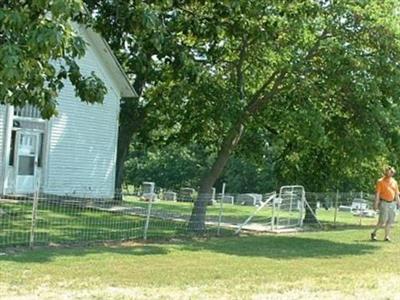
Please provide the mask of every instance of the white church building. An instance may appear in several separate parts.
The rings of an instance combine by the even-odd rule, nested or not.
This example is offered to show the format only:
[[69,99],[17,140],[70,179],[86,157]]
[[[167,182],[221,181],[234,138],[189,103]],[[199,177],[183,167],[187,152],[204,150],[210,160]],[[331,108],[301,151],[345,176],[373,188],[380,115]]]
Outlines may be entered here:
[[7,105],[0,105],[0,195],[22,195],[31,194],[37,191],[44,194],[77,197],[93,197],[110,198],[114,196],[118,131],[118,122],[121,97],[138,97],[109,47],[99,35],[90,29],[79,28],[80,35],[87,41],[88,45],[85,56],[78,61],[82,73],[88,75],[93,71],[106,84],[107,92],[103,104],[87,104],[80,101],[75,95],[75,89],[68,80],[58,97],[58,115],[49,120],[42,119],[40,113],[33,107],[28,105],[22,108],[17,108]]

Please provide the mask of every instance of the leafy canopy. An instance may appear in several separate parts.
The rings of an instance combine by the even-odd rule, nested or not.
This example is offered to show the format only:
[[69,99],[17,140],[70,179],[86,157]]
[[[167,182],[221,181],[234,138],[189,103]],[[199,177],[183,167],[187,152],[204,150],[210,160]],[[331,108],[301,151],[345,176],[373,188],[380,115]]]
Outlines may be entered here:
[[93,73],[89,76],[83,75],[76,61],[85,54],[86,43],[76,32],[77,24],[89,24],[89,18],[84,12],[82,0],[3,0],[0,5],[0,104],[10,104],[16,106],[22,106],[29,104],[36,106],[41,111],[43,118],[49,118],[56,114],[57,96],[64,85],[63,81],[68,77],[75,88],[77,96],[83,101],[90,103],[102,102],[106,91],[104,83]]

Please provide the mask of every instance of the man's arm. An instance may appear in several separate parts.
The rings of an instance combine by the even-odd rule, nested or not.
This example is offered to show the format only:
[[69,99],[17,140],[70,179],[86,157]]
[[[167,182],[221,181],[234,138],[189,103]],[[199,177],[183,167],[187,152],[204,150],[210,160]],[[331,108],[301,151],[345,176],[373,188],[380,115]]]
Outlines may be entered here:
[[[375,199],[373,208],[375,209],[373,210],[378,210],[379,206],[380,198],[380,194],[378,190],[375,195]],[[397,199],[398,199],[398,195],[396,192],[397,197],[396,195]]]

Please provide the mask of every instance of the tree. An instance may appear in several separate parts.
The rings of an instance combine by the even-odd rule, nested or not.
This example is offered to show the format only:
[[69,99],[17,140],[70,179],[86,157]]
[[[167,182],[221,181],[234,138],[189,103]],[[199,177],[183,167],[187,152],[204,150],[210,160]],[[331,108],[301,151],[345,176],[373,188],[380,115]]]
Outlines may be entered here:
[[[293,133],[307,129],[304,141],[311,138],[316,142],[309,142],[306,147],[312,145],[309,156],[325,154],[332,144],[335,150],[340,149],[330,142],[343,136],[342,128],[355,134],[355,138],[361,141],[366,137],[379,138],[377,144],[383,142],[379,125],[385,121],[374,123],[377,117],[388,112],[385,103],[398,101],[399,68],[398,17],[395,12],[397,1],[370,1],[361,3],[353,1],[300,1],[231,1],[233,2],[203,3],[201,7],[192,2],[184,8],[192,14],[194,20],[201,20],[201,26],[193,26],[188,30],[196,39],[196,54],[204,58],[203,64],[213,66],[210,76],[222,92],[216,97],[230,100],[224,112],[230,116],[219,144],[218,155],[211,169],[205,173],[200,183],[200,196],[193,209],[190,225],[192,230],[200,232],[204,230],[204,218],[211,188],[222,172],[229,158],[239,143],[247,126],[254,124],[261,126],[278,118],[282,122],[275,130],[282,140],[291,141],[286,144],[289,152],[299,141]],[[363,116],[376,116],[356,127],[351,119]],[[366,150],[376,154],[378,147],[373,142]],[[317,126],[326,122],[330,122],[320,130]],[[271,112],[278,112],[283,114],[271,117]],[[293,131],[292,125],[299,127]],[[316,165],[315,172],[321,169]],[[290,109],[286,114],[284,108]]]
[[[135,82],[135,86],[142,98],[124,102],[121,111],[119,168],[121,167],[133,134],[139,134],[146,138],[146,133],[154,126],[171,127],[171,136],[177,135],[180,139],[209,145],[211,153],[217,149],[216,159],[211,168],[204,173],[200,182],[200,196],[194,206],[190,223],[191,230],[203,232],[207,202],[213,185],[221,175],[231,155],[249,128],[262,128],[275,134],[273,147],[281,151],[281,162],[291,156],[292,166],[298,168],[298,158],[311,162],[313,154],[323,157],[314,165],[317,176],[306,175],[312,179],[319,178],[320,165],[335,164],[328,154],[334,154],[337,161],[344,145],[349,155],[344,161],[353,161],[352,156],[357,149],[338,143],[346,130],[352,133],[359,145],[369,138],[377,139],[377,143],[370,143],[365,150],[370,158],[386,145],[381,125],[385,126],[385,121],[398,98],[398,66],[399,56],[397,2],[372,0],[363,2],[349,0],[319,1],[212,1],[87,1],[97,16],[97,26],[106,37]],[[316,187],[323,180],[317,179],[311,185]],[[360,122],[362,116],[375,118]],[[300,148],[305,144],[305,152]],[[353,142],[350,134],[348,141]],[[352,121],[355,115],[358,121]],[[292,152],[297,149],[297,156]]]
[[57,112],[57,95],[63,87],[63,80],[68,78],[74,86],[77,94],[82,101],[91,103],[102,102],[106,91],[105,85],[94,73],[89,76],[82,75],[76,61],[84,55],[86,45],[84,41],[76,32],[73,24],[89,25],[89,19],[84,10],[81,0],[46,0],[38,1],[22,0],[18,1],[10,0],[3,0],[0,5],[0,104],[10,104],[16,106],[23,106],[28,103],[35,106],[41,111],[43,118],[49,118]]
[[175,69],[179,69],[181,63],[173,57],[179,57],[184,51],[176,41],[174,26],[176,26],[174,17],[171,13],[171,1],[105,1],[85,0],[89,10],[95,15],[95,26],[108,42],[121,62],[124,69],[130,78],[139,97],[134,99],[122,99],[121,104],[117,158],[117,169],[116,188],[121,189],[124,176],[124,164],[128,156],[130,145],[134,136],[146,142],[150,138],[148,132],[161,121],[155,119],[154,115],[159,116],[156,111],[160,109],[159,105],[162,99],[147,96],[148,89],[162,81],[163,65],[173,64]]
[[207,166],[206,162],[210,159],[201,146],[195,145],[184,146],[173,143],[159,147],[157,146],[145,148],[144,144],[136,143],[134,141],[131,145],[131,149],[129,153],[129,158],[126,163],[126,177],[125,182],[137,185],[139,185],[144,181],[154,181],[158,187],[160,187],[171,190],[178,190],[182,187],[196,187],[200,178],[199,175],[206,165]]
[[[135,99],[122,99],[121,106],[118,143],[116,188],[120,190],[124,176],[124,165],[129,153],[129,148],[134,137],[147,145],[154,143],[165,144],[172,142],[177,142],[188,145],[192,142],[194,135],[203,141],[210,142],[217,133],[203,117],[216,109],[214,102],[206,99],[217,87],[209,85],[208,80],[212,80],[209,75],[210,66],[206,68],[201,63],[201,58],[194,53],[194,41],[190,35],[190,27],[201,24],[194,18],[176,1],[129,1],[107,0],[101,1],[85,0],[89,10],[95,15],[95,27],[104,36],[119,59],[124,69],[133,82],[134,87],[139,96]],[[209,91],[201,95],[197,92],[198,99],[194,102],[187,102],[185,98],[186,91],[193,87]],[[223,111],[224,103],[215,102],[221,109],[220,117]],[[193,113],[197,113],[195,119],[185,119]],[[210,154],[214,151],[213,145],[206,147]],[[195,112],[202,106],[202,114]]]

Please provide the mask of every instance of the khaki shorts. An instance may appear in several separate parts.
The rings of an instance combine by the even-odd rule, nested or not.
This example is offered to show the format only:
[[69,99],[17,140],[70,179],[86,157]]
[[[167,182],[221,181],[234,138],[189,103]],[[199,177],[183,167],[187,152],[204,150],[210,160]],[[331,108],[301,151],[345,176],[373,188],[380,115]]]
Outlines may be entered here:
[[380,201],[379,208],[379,223],[382,225],[391,225],[394,223],[396,214],[395,209],[396,211],[396,201],[390,202]]

